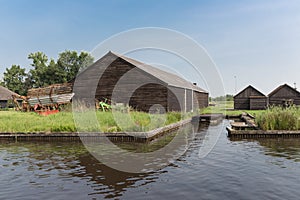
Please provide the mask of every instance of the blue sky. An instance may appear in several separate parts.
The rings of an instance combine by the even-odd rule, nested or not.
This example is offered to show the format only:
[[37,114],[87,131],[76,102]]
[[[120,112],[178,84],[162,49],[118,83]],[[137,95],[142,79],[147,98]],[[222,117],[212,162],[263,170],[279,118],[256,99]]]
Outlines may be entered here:
[[0,0],[0,73],[13,64],[18,64],[29,69],[30,63],[27,57],[30,52],[42,51],[50,57],[56,58],[59,52],[66,50],[91,51],[98,43],[119,32],[134,28],[149,27],[162,27],[176,30],[190,36],[206,49],[218,67],[224,82],[226,93],[235,93],[235,75],[237,79],[237,91],[250,84],[267,94],[280,84],[287,83],[291,85],[295,82],[300,86],[300,1],[257,0],[245,1],[181,1],[177,0],[155,1],[122,0],[100,1],[53,0],[49,1],[23,0]]

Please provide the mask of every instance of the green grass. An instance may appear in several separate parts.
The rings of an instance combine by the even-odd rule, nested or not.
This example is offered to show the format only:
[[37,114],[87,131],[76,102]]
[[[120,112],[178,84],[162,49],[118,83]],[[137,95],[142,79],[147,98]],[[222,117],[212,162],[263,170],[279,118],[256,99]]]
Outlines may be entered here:
[[13,133],[20,132],[24,133],[33,132],[76,132],[77,130],[84,131],[97,131],[108,132],[131,131],[147,131],[170,124],[174,123],[186,118],[191,117],[191,114],[183,115],[178,112],[171,112],[164,115],[160,114],[150,114],[142,112],[137,112],[135,111],[127,113],[119,112],[102,112],[96,111],[96,119],[94,113],[95,112],[79,113],[74,116],[81,122],[75,124],[72,112],[59,112],[59,113],[47,116],[41,116],[33,112],[0,111],[0,132],[8,132]]
[[74,132],[75,128],[74,123],[72,119],[72,113],[62,112],[44,117],[32,112],[24,113],[26,112],[6,111],[0,111],[0,132],[59,132]]
[[256,116],[256,121],[259,127],[264,130],[300,130],[300,108],[295,106],[293,106],[288,108],[276,107],[272,107],[261,113]]
[[201,115],[202,114],[215,113],[221,113],[225,115],[232,116],[237,116],[241,114],[246,112],[250,114],[255,116],[264,112],[264,110],[234,110],[234,102],[232,101],[222,101],[220,102],[215,102],[216,105],[214,106],[210,106],[206,108],[200,110]]
[[300,108],[295,106],[287,108],[277,107],[271,107],[266,110],[233,110],[233,101],[225,101],[223,102],[216,102],[216,106],[210,106],[204,109],[200,110],[200,113],[204,114],[211,113],[222,113],[229,116],[237,116],[243,113],[248,113],[252,115],[256,118],[255,120],[259,127],[264,130],[300,130]]

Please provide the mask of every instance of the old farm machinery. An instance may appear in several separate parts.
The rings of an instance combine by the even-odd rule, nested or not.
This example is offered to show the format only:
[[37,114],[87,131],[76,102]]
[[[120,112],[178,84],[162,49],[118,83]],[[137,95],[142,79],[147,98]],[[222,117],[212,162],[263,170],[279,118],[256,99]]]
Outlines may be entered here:
[[[22,111],[34,111],[42,115],[46,115],[53,114],[59,112],[59,107],[62,105],[70,103],[72,98],[74,95],[74,93],[72,93],[72,84],[70,83],[66,83],[64,84],[56,84],[52,85],[42,88],[37,88],[29,89],[28,92],[27,96],[13,95],[13,100],[16,106],[16,109]],[[21,107],[19,103],[20,99],[22,100],[22,105]]]

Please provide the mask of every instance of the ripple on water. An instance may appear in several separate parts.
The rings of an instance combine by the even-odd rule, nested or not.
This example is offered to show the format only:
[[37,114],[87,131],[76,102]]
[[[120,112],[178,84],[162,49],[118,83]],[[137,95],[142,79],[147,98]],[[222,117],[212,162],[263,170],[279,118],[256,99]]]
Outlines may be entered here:
[[241,140],[227,138],[224,130],[215,147],[205,158],[199,158],[199,149],[203,144],[203,140],[207,130],[203,126],[196,135],[185,154],[165,168],[146,174],[137,174],[121,172],[102,164],[89,154],[81,143],[75,142],[43,142],[39,143],[29,142],[0,142],[0,189],[0,199],[101,199],[106,198],[119,199],[141,199],[141,197],[148,199],[247,199],[298,199],[300,192],[300,138],[280,138]]

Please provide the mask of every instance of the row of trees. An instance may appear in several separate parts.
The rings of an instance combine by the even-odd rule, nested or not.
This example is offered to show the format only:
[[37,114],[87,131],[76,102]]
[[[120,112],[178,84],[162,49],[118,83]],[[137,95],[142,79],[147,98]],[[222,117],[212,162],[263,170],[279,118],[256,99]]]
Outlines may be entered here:
[[215,98],[210,97],[209,99],[210,101],[214,101],[218,102],[219,101],[233,101],[233,95],[229,94],[224,95],[226,96],[213,97]]
[[93,63],[94,59],[89,53],[85,52],[78,53],[75,51],[71,51],[67,50],[59,54],[57,61],[53,59],[49,60],[47,56],[42,52],[30,53],[28,57],[32,62],[31,64],[31,68],[27,73],[25,68],[23,68],[18,65],[13,65],[4,72],[2,83],[0,84],[21,95],[26,95],[28,89],[35,87],[44,87],[53,84],[60,83],[64,83],[74,79],[79,71],[87,67]]

